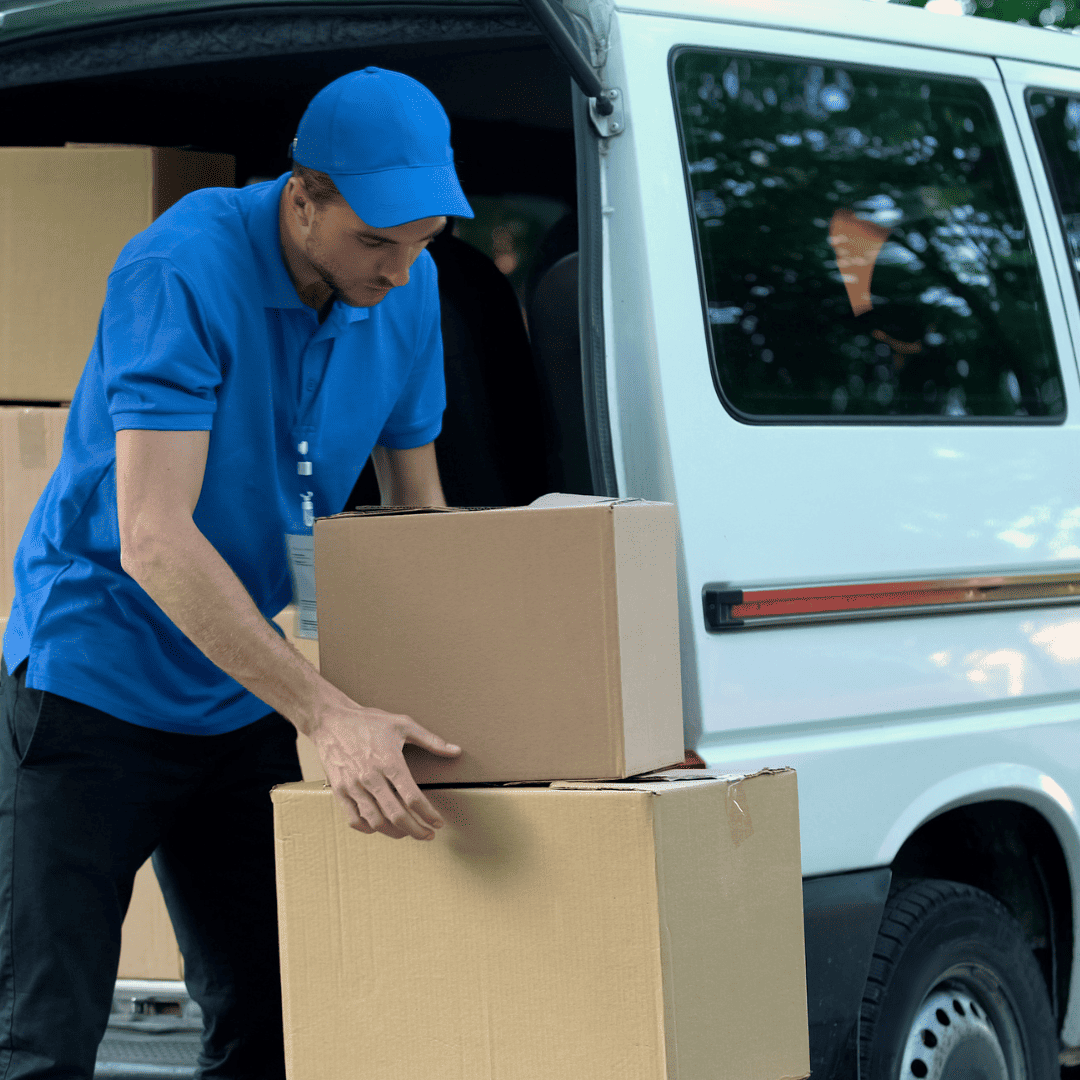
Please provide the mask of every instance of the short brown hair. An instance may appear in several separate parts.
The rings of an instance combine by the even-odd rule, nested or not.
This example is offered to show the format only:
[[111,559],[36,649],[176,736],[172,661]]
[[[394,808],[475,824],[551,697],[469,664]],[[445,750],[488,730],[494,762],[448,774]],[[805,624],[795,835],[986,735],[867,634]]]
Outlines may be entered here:
[[344,201],[343,197],[331,178],[326,173],[307,168],[293,161],[292,170],[292,176],[301,180],[307,193],[313,204],[318,207],[337,201]]

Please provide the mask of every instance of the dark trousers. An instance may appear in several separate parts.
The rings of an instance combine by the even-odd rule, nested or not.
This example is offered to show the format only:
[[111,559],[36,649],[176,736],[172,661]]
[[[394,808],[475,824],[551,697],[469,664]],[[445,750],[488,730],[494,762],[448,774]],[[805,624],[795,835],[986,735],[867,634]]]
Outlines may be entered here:
[[151,854],[184,959],[186,988],[205,1013],[205,1028],[198,1076],[223,1080],[280,1080],[284,1079],[271,801],[268,792],[273,785],[300,779],[295,728],[275,712],[236,732],[210,736],[181,735],[136,726],[61,696],[26,687],[24,662],[13,675],[0,662],[0,1080],[90,1080],[108,1017],[118,964],[121,928],[138,868]]

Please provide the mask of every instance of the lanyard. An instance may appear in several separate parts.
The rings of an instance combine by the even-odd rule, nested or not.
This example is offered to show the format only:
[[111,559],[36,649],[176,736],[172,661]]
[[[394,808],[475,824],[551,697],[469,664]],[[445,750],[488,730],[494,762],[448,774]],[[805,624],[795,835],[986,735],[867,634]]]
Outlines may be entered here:
[[[304,527],[307,531],[300,535],[287,534],[285,538],[293,584],[293,597],[298,609],[295,632],[298,637],[317,638],[317,616],[316,612],[312,531],[314,520],[313,492],[301,490],[300,495]],[[301,440],[296,448],[300,455],[297,468],[299,477],[308,477],[312,475],[312,462],[307,459],[309,447],[307,440]]]
[[[297,465],[297,472],[300,477],[308,477],[312,475],[313,469],[313,463],[307,459],[309,448],[309,444],[306,439],[298,442],[297,449],[300,456]],[[313,492],[300,490],[300,495],[304,526],[309,529],[313,527],[314,518],[313,507]]]

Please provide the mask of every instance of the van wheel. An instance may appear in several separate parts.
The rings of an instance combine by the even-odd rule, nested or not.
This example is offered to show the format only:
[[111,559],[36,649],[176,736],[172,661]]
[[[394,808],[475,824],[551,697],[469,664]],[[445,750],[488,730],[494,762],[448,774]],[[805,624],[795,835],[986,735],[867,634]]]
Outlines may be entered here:
[[1041,971],[1017,921],[995,898],[975,887],[941,880],[921,880],[900,889],[888,899],[863,996],[860,1027],[861,1080],[1056,1080],[1059,1075],[1056,1024]]

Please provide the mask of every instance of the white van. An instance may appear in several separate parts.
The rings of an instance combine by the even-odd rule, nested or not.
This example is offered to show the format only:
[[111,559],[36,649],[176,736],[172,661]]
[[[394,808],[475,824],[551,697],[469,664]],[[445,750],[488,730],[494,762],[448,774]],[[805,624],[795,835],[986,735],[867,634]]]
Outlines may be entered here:
[[[799,772],[813,1078],[933,1078],[1047,1079],[1080,1061],[1080,819],[1080,388],[1074,343],[1080,338],[1080,45],[1071,35],[858,0],[574,0],[400,2],[231,0],[0,0],[0,137],[7,143],[119,142],[202,147],[236,154],[239,184],[288,169],[286,149],[307,99],[336,75],[372,63],[405,71],[429,85],[450,112],[462,180],[479,216],[456,231],[488,252],[516,290],[459,246],[440,260],[450,400],[440,452],[449,500],[466,506],[526,501],[547,489],[672,500],[680,514],[679,580],[687,743],[713,768],[793,765]],[[531,346],[501,353],[495,313],[517,310],[527,312]]]

